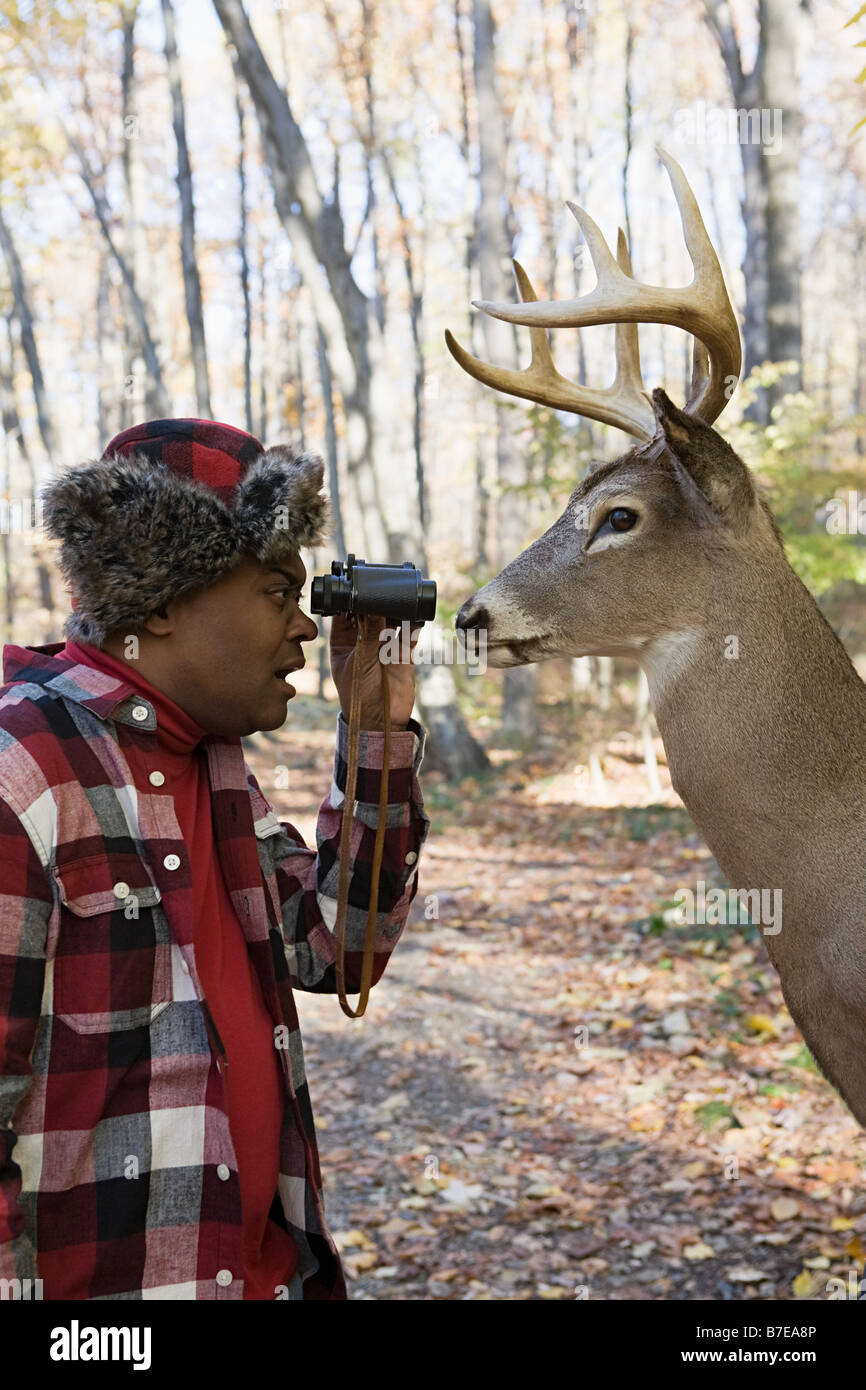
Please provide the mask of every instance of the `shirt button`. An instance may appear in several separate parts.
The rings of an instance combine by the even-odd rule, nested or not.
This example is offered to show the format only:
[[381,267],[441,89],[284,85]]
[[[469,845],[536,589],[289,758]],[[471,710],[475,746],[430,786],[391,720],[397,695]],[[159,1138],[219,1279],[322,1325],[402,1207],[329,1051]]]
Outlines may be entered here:
[[178,868],[180,864],[180,860],[178,856],[174,854],[168,854],[163,861],[164,867],[168,870],[174,870]]
[[140,704],[133,707],[132,712],[132,718],[141,723],[149,718],[149,712],[146,706]]
[[216,1282],[222,1286],[227,1286],[231,1284],[233,1277],[230,1271],[226,1269],[221,1269],[216,1276]]
[[410,864],[414,863],[417,858],[417,853],[411,850],[405,857],[405,863]]
[[190,968],[186,960],[182,958],[181,961],[181,968],[186,974],[190,974]]
[[114,885],[114,895],[119,898],[124,899],[130,894],[130,887],[126,882],[120,881]]
[[230,1170],[228,1166],[224,1164],[219,1164],[217,1168],[217,1175],[222,1180],[228,1180],[230,1176]]
[[158,787],[163,785],[165,781],[165,777],[163,773],[159,771],[154,771],[149,774],[149,782],[154,786]]

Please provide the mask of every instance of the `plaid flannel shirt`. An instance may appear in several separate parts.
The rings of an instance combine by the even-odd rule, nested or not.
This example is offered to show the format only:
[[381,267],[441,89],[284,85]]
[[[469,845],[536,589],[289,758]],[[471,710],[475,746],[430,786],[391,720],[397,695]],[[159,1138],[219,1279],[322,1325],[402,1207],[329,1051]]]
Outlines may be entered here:
[[[196,973],[189,860],[169,795],[136,786],[124,751],[134,746],[158,767],[155,712],[148,701],[123,682],[55,655],[62,643],[38,648],[6,645],[0,703],[0,1281],[43,1278],[42,1297],[58,1297],[37,1265],[62,1272],[62,1287],[94,1299],[243,1299],[243,1244],[239,1185],[222,1074],[226,1060]],[[217,855],[271,1018],[285,1087],[278,1184],[270,1216],[288,1230],[298,1248],[304,1299],[346,1299],[340,1256],[326,1227],[318,1152],[293,989],[335,993],[334,927],[347,756],[347,724],[339,714],[333,784],[319,810],[314,852],[291,824],[280,822],[245,762],[240,739],[205,738]],[[380,879],[374,981],[380,978],[403,929],[417,886],[418,857],[429,828],[417,777],[427,733],[415,720],[392,736],[387,827]],[[353,830],[345,961],[347,991],[358,992],[377,816],[384,734],[362,730]]]

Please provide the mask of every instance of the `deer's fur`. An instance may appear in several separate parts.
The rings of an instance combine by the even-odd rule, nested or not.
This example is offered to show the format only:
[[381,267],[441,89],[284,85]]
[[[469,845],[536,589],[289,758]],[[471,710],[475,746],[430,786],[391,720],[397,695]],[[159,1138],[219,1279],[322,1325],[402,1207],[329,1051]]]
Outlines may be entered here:
[[[657,429],[654,439],[589,472],[551,528],[462,606],[457,627],[487,627],[487,661],[494,666],[512,666],[559,656],[601,655],[630,657],[642,664],[675,787],[733,888],[781,890],[781,928],[762,936],[780,980],[786,1004],[821,1069],[861,1124],[866,1126],[866,690],[842,645],[786,559],[778,527],[744,464],[712,426],[677,408],[660,389],[652,393]],[[600,530],[613,506],[631,508],[640,518],[630,531]]]

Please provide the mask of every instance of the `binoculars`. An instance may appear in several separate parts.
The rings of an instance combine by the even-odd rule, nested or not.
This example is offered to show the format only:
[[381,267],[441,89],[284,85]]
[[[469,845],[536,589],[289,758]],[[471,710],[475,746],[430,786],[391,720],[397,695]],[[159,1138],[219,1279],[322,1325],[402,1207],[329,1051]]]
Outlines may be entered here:
[[327,617],[341,612],[353,616],[373,613],[392,619],[419,623],[434,619],[438,591],[435,581],[424,577],[410,560],[398,565],[387,564],[375,565],[357,559],[350,552],[345,563],[336,560],[332,562],[330,574],[315,576],[312,581],[310,611]]

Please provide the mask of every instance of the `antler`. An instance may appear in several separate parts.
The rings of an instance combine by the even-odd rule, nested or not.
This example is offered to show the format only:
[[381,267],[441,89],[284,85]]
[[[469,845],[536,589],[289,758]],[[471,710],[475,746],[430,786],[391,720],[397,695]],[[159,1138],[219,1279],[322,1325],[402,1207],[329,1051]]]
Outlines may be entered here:
[[[619,229],[616,261],[592,217],[571,202],[567,204],[583,230],[598,278],[594,290],[568,302],[539,301],[520,263],[513,261],[522,306],[476,301],[472,304],[497,318],[530,327],[532,357],[529,367],[519,372],[490,365],[466,352],[446,329],[446,344],[458,363],[472,376],[495,389],[615,425],[642,440],[652,439],[656,424],[640,371],[637,323],[650,322],[671,324],[689,330],[695,338],[691,392],[684,410],[710,423],[718,417],[732,394],[732,384],[738,380],[742,356],[739,330],[717,257],[708,236],[696,200],[679,164],[657,145],[657,153],[668,171],[679,209],[685,241],[695,273],[688,287],[663,289],[633,280],[624,234]],[[587,326],[616,323],[616,376],[610,388],[590,389],[567,380],[556,370],[547,342],[545,328]]]

